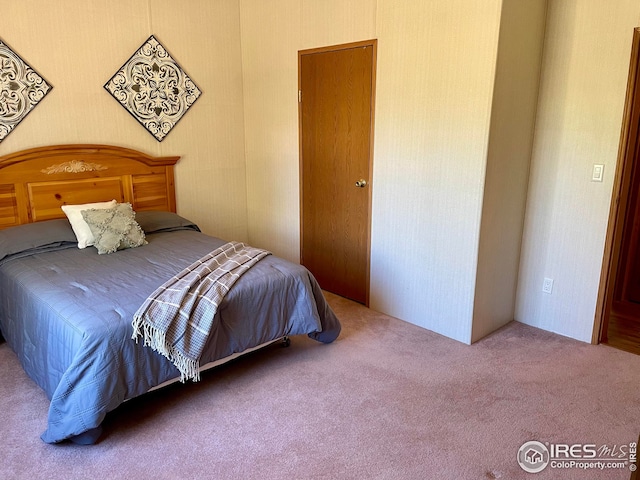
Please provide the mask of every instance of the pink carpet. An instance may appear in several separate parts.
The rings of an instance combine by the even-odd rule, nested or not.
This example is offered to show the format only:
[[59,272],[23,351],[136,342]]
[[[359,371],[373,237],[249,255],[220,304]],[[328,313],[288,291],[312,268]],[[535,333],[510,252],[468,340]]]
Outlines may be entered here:
[[343,333],[333,345],[322,345],[303,337],[294,337],[289,348],[271,347],[204,374],[201,383],[171,386],[127,403],[107,417],[103,439],[95,446],[47,445],[38,438],[45,428],[48,400],[24,373],[6,343],[0,344],[0,479],[55,479],[347,479],[630,479],[630,468],[602,471],[547,468],[538,474],[526,473],[516,461],[519,447],[533,439],[544,444],[592,444],[612,446],[637,442],[640,426],[640,357],[605,346],[592,346],[514,322],[470,347],[370,310],[329,293],[327,298],[343,323]]

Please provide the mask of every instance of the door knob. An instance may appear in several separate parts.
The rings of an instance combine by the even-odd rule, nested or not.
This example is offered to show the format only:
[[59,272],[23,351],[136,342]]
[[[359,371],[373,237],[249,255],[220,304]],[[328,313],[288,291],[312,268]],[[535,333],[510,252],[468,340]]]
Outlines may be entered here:
[[355,186],[359,188],[363,188],[367,185],[367,181],[365,179],[361,179],[355,182]]

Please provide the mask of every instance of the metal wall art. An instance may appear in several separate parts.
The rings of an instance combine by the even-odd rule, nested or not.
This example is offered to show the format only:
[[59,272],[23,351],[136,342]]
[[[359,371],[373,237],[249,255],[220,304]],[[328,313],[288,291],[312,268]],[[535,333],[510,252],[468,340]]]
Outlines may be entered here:
[[0,39],[0,142],[10,134],[13,130],[53,88],[50,84],[7,45]]
[[139,122],[159,141],[162,141],[199,97],[202,93],[193,81],[152,34],[149,38],[113,76],[103,87]]

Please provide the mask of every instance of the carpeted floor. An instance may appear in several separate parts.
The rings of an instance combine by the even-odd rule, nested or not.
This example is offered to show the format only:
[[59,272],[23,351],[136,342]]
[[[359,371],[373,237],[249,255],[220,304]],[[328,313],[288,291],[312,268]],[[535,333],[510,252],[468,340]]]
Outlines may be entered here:
[[640,357],[602,345],[592,346],[514,322],[470,347],[374,311],[327,293],[328,300],[343,322],[343,333],[333,345],[321,345],[305,337],[293,337],[290,348],[271,347],[206,373],[198,384],[176,384],[127,403],[107,417],[103,439],[95,446],[47,445],[38,438],[45,428],[48,400],[19,367],[16,357],[5,343],[0,344],[0,480],[26,479],[293,479],[630,479],[630,468],[603,471],[547,468],[537,475],[523,471],[516,461],[519,447],[533,439],[544,444],[593,444],[612,447],[636,442],[640,431]]

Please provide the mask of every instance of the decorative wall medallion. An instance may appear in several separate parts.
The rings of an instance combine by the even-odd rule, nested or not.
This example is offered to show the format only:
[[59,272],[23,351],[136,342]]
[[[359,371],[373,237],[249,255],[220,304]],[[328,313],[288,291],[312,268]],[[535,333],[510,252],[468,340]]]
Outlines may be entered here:
[[200,96],[202,92],[191,79],[152,34],[147,40],[103,87],[159,141],[162,141],[171,130]]
[[45,96],[53,87],[48,83],[16,53],[0,39],[0,143],[8,135]]
[[89,162],[85,162],[81,160],[73,160],[50,166],[40,171],[46,174],[69,173],[78,173],[105,170],[109,168],[96,163]]

